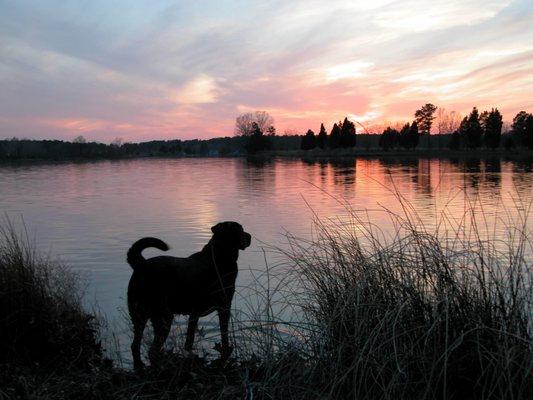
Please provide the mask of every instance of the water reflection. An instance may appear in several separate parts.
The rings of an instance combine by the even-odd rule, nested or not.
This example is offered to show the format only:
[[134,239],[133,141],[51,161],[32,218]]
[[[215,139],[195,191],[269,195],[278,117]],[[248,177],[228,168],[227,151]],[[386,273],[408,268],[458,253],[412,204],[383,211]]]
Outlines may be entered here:
[[[240,261],[241,271],[237,284],[243,288],[252,277],[250,270],[265,269],[263,243],[283,245],[283,232],[288,231],[298,236],[311,235],[312,217],[315,213],[321,218],[344,218],[346,211],[336,199],[344,199],[356,210],[385,208],[401,214],[402,210],[393,190],[398,190],[413,206],[428,229],[434,224],[445,207],[453,215],[462,215],[467,200],[477,198],[489,223],[497,224],[497,211],[502,205],[512,205],[517,198],[526,203],[532,200],[533,173],[531,160],[516,161],[493,158],[420,159],[409,157],[391,157],[378,159],[306,160],[265,159],[152,159],[52,165],[0,166],[0,211],[14,217],[22,214],[42,251],[59,257],[77,270],[89,275],[88,299],[97,301],[110,320],[119,316],[119,309],[124,306],[124,295],[130,272],[123,255],[132,242],[143,236],[158,236],[170,244],[174,255],[187,255],[201,248],[210,235],[209,227],[222,220],[238,220],[254,237],[252,247],[242,254]],[[382,213],[371,211],[368,217],[385,232],[393,230],[393,224]],[[496,233],[504,239],[507,234],[505,227],[496,225]]]
[[342,159],[335,161],[331,161],[332,172],[333,178],[333,184],[342,186],[346,190],[350,190],[355,183],[356,173],[356,159]]
[[501,175],[502,169],[501,160],[498,158],[485,159],[485,180],[487,184],[488,188],[498,192],[499,193],[501,186]]
[[524,199],[528,199],[532,196],[533,180],[533,163],[526,161],[512,162],[512,181],[514,185],[516,191],[520,198]]
[[243,164],[236,168],[237,178],[241,183],[243,188],[246,188],[256,195],[263,195],[266,193],[272,192],[272,189],[275,185],[275,181],[276,171],[275,164],[271,158],[251,157],[239,161]]
[[477,192],[481,179],[481,159],[473,159],[467,158],[463,165],[464,167],[463,169],[465,178],[465,184],[467,184]]
[[426,159],[419,159],[416,171],[413,181],[414,181],[416,190],[423,195],[430,197],[432,193],[431,180],[431,165],[430,160]]
[[302,163],[310,167],[309,171],[318,171],[318,175],[320,179],[320,182],[323,186],[327,182],[329,171],[329,165],[332,163],[326,159],[322,158],[303,158]]

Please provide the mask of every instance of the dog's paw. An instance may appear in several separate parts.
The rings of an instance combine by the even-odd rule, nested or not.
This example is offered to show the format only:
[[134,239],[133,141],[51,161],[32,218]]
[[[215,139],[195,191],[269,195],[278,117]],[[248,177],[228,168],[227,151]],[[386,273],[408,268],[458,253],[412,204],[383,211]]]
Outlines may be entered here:
[[135,363],[134,366],[134,371],[136,375],[140,378],[143,378],[145,375],[145,367],[144,363],[140,362],[141,363]]

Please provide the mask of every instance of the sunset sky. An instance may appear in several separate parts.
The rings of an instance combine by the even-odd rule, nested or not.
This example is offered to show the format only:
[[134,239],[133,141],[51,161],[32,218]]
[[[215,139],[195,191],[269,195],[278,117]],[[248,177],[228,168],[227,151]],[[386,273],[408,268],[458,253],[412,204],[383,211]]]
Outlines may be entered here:
[[274,117],[277,132],[318,130],[321,121],[327,126],[346,116],[366,125],[410,119],[417,108],[427,102],[466,114],[475,104],[480,110],[498,106],[507,122],[520,110],[533,111],[533,0],[443,1],[397,1],[383,0],[361,1],[287,1],[95,1],[0,1],[0,137],[54,138],[70,140],[81,134],[90,140],[108,142],[119,136],[127,141],[176,138],[185,139],[233,135],[235,116],[245,111],[266,110]]

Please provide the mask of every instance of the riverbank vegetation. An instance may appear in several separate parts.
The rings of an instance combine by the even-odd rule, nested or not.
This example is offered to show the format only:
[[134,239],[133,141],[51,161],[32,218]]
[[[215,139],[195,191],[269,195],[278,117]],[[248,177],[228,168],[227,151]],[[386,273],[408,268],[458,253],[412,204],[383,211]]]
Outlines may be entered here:
[[[396,399],[400,398],[421,399],[448,398],[478,399],[489,398],[526,398],[533,390],[532,296],[531,286],[533,275],[531,264],[532,245],[526,212],[517,220],[498,219],[508,228],[507,237],[498,241],[494,236],[494,226],[479,224],[475,202],[466,207],[464,216],[450,215],[444,212],[434,229],[425,228],[412,206],[398,194],[405,214],[398,215],[385,212],[394,222],[396,229],[392,234],[383,233],[366,211],[349,210],[350,218],[340,221],[317,221],[315,239],[308,241],[290,237],[290,250],[284,252],[295,265],[305,287],[303,292],[308,298],[301,307],[314,328],[306,330],[304,336],[310,337],[304,348],[314,361],[305,377],[324,398]],[[296,377],[285,378],[294,385]],[[529,205],[520,204],[526,211]]]
[[42,257],[36,253],[28,238],[17,234],[8,220],[0,228],[0,363],[8,363],[31,367],[38,366],[52,370],[66,362],[76,368],[89,369],[92,363],[100,360],[101,350],[97,338],[97,324],[93,316],[83,310],[81,303],[81,293],[77,277],[66,267]]
[[533,391],[533,295],[532,246],[529,216],[530,205],[517,201],[518,215],[512,219],[504,211],[495,223],[506,227],[504,237],[495,237],[496,226],[483,224],[475,200],[466,206],[464,215],[448,215],[445,211],[433,229],[425,227],[410,204],[397,194],[405,213],[398,215],[381,209],[379,221],[389,217],[396,229],[390,234],[381,231],[370,211],[347,210],[342,220],[316,220],[314,237],[305,239],[288,236],[288,247],[268,250],[266,257],[282,261],[263,268],[268,279],[259,279],[251,289],[256,293],[250,310],[235,310],[233,324],[234,358],[225,364],[213,356],[189,357],[169,352],[163,366],[140,377],[106,359],[98,341],[98,325],[81,307],[75,278],[63,268],[37,255],[24,235],[17,234],[11,224],[4,225],[0,237],[0,294],[2,347],[0,398],[64,399],[71,398],[127,399],[170,398],[230,399],[243,398],[341,399],[346,398],[371,399],[528,399]]

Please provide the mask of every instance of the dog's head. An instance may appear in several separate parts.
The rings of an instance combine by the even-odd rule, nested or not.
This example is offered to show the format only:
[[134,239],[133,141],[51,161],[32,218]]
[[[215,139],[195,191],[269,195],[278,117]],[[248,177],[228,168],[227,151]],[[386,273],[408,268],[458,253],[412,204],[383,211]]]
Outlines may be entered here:
[[211,229],[216,239],[227,244],[228,246],[242,250],[250,246],[251,240],[251,235],[244,231],[243,227],[239,223],[231,221],[224,221],[226,222],[221,222],[212,227]]

